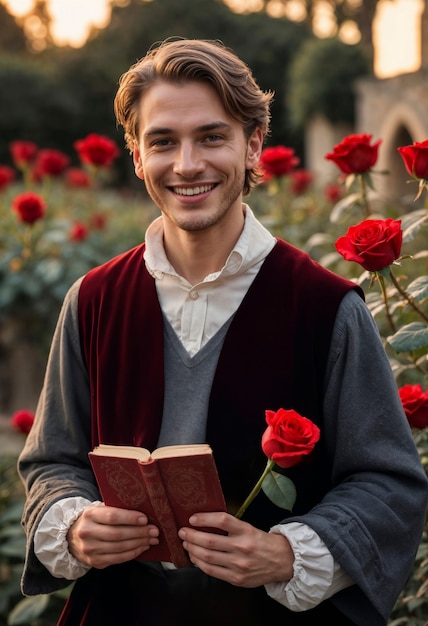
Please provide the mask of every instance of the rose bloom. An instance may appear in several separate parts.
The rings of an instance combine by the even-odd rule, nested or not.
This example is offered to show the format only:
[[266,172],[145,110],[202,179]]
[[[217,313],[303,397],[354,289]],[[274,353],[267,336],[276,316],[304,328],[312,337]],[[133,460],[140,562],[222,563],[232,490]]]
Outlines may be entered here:
[[68,166],[70,160],[69,157],[60,151],[55,149],[44,149],[39,152],[34,167],[34,172],[37,177],[42,178],[46,176],[59,177]]
[[30,224],[32,224],[43,217],[46,205],[42,198],[37,194],[33,192],[25,192],[15,197],[12,203],[12,210],[18,215],[19,221]]
[[365,269],[370,272],[374,272],[379,271],[390,265],[400,256],[403,235],[401,227],[401,220],[393,220],[391,217],[386,219],[368,219],[355,226],[351,226],[348,230],[346,235],[341,237],[337,240],[335,245],[338,252],[348,261],[354,261],[358,263]]
[[0,191],[2,191],[8,187],[16,178],[16,174],[14,169],[6,165],[0,165]]
[[407,418],[411,427],[421,429],[428,427],[428,391],[424,392],[420,384],[410,385],[412,384],[407,384],[399,389],[399,395]]
[[428,180],[428,140],[421,142],[415,142],[411,145],[397,148],[404,162],[404,164],[409,174],[416,179]]
[[34,160],[38,151],[37,145],[32,142],[28,141],[14,141],[9,146],[13,161],[14,161],[15,165],[21,168],[30,165]]
[[72,241],[82,241],[87,238],[89,234],[89,230],[88,226],[81,222],[76,221],[73,225],[70,231],[69,238]]
[[343,190],[342,186],[336,183],[329,183],[324,189],[324,194],[326,198],[330,203],[334,204],[338,202],[342,198],[343,194]]
[[19,410],[14,413],[10,421],[13,428],[24,434],[28,434],[32,427],[35,418],[34,413],[26,409],[22,409],[24,410]]
[[378,150],[381,140],[371,145],[372,135],[366,134],[351,134],[343,139],[341,143],[334,146],[333,152],[326,154],[324,159],[333,161],[345,174],[361,174],[371,169],[376,163],[378,156]]
[[278,177],[286,175],[299,164],[300,159],[294,155],[294,150],[281,145],[267,148],[262,151],[260,159],[260,165],[263,171],[269,176],[274,177]]
[[300,195],[304,193],[308,190],[311,185],[313,181],[313,174],[309,171],[304,169],[300,169],[294,171],[290,173],[291,181],[291,189],[292,193],[296,195]]
[[108,167],[112,164],[113,160],[119,156],[119,151],[115,142],[107,137],[93,133],[87,136],[86,138],[78,140],[73,144],[78,153],[80,159],[82,163],[92,165],[103,167]]
[[96,213],[92,215],[91,214],[89,221],[90,226],[95,229],[98,230],[102,230],[105,228],[107,221],[107,217],[105,214],[101,213]]
[[307,418],[303,417],[294,410],[286,410],[281,408],[277,412],[266,410],[265,415],[268,426],[262,437],[262,448],[265,455],[279,466],[283,468],[288,468],[297,464],[307,455],[312,451],[320,436],[320,431],[317,425]]
[[89,175],[86,171],[81,168],[76,167],[72,167],[66,170],[65,175],[66,182],[69,187],[78,188],[86,188],[91,186],[91,179]]

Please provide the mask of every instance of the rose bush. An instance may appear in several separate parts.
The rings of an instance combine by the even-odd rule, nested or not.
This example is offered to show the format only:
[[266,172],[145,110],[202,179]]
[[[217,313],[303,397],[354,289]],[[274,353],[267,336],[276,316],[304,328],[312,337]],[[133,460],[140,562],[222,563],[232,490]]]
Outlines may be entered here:
[[[250,203],[267,227],[276,235],[305,250],[322,265],[355,282],[364,289],[367,304],[376,322],[396,380],[405,415],[409,421],[422,463],[428,474],[428,435],[427,412],[428,380],[428,281],[427,270],[428,248],[428,193],[423,207],[421,193],[428,190],[427,163],[428,140],[398,149],[403,159],[403,179],[408,173],[420,187],[414,198],[419,201],[413,209],[398,199],[391,205],[376,191],[375,178],[387,173],[374,171],[382,141],[373,142],[371,135],[349,135],[325,156],[338,167],[338,175],[322,185],[316,178],[308,190],[297,198],[293,193],[290,173],[267,181],[253,192]],[[393,611],[389,626],[425,626],[428,613],[428,520],[413,571]]]

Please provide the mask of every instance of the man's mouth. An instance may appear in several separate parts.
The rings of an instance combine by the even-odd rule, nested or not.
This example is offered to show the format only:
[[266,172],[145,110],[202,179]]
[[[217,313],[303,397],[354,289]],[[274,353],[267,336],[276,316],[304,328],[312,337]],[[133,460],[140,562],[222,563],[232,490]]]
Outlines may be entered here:
[[179,195],[188,196],[192,196],[197,195],[208,192],[214,188],[216,184],[208,184],[204,185],[201,185],[193,187],[172,187],[173,192]]

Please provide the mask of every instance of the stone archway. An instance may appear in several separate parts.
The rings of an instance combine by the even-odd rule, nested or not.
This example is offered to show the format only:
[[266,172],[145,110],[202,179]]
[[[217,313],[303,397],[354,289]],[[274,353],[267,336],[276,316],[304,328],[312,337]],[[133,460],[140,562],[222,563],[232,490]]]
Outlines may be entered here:
[[414,142],[428,140],[428,89],[427,72],[422,70],[414,73],[381,80],[372,77],[359,80],[356,85],[357,111],[356,133],[372,134],[375,139],[382,139],[376,170],[386,170],[390,172],[389,176],[380,176],[376,181],[376,189],[387,199],[393,201],[405,199],[410,205],[417,192],[407,182],[409,177],[397,149],[400,146],[408,145]]

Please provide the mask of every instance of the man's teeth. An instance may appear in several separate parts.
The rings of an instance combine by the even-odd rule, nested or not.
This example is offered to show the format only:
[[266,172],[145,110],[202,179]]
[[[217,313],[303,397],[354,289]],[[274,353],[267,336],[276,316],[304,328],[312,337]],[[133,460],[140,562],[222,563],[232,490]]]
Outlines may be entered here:
[[196,187],[186,188],[173,188],[174,192],[180,195],[191,196],[196,195],[210,191],[214,186],[214,185],[210,184],[212,185],[205,185]]

